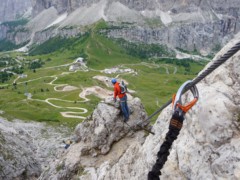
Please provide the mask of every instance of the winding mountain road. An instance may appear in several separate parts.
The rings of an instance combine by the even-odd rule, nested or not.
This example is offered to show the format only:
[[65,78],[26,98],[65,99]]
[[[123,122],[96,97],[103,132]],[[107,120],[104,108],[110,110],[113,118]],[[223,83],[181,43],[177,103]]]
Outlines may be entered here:
[[[69,118],[74,118],[85,119],[84,114],[85,114],[89,111],[85,108],[79,107],[78,106],[72,107],[68,107],[57,105],[56,102],[54,103],[51,101],[55,101],[71,103],[83,103],[91,100],[85,97],[92,94],[93,94],[101,99],[103,99],[107,97],[108,96],[112,95],[112,91],[102,88],[98,86],[92,86],[94,87],[89,87],[83,88],[79,95],[79,97],[83,100],[79,101],[74,101],[66,100],[58,98],[48,98],[44,100],[31,98],[31,96],[27,98],[30,100],[44,102],[51,106],[55,108],[64,109],[68,109],[71,111],[63,111],[59,113],[64,117]],[[54,83],[58,78],[58,76],[66,75],[72,73],[76,73],[77,71],[73,71],[75,72],[63,72],[59,75],[45,76],[20,82],[17,84],[23,84],[25,83],[34,81],[45,78],[53,78],[48,84],[53,86],[54,91],[59,92],[67,92],[79,89],[78,87],[67,85],[69,84],[54,84]],[[159,67],[165,68],[167,74],[169,74],[169,67],[174,69],[173,74],[176,74],[177,71],[177,67],[169,65],[165,65],[152,63],[140,62],[142,63],[134,64],[123,64],[119,67],[125,68],[129,68],[126,66],[137,66],[141,65],[145,66],[149,68],[161,68]],[[59,67],[65,67],[71,65],[75,63],[67,63],[69,64],[65,64],[61,65],[44,68],[41,69],[49,69]],[[77,70],[81,70],[85,72],[89,70],[94,71],[103,72],[99,70],[90,69],[85,66],[84,68]],[[124,71],[120,74],[125,74],[138,73],[134,71],[130,72]],[[16,77],[13,82],[15,83],[22,77],[20,76]],[[117,79],[120,75],[119,73],[116,77]],[[6,86],[9,84],[4,84],[6,85],[2,85],[2,86]],[[108,87],[110,86],[106,84],[107,88]]]

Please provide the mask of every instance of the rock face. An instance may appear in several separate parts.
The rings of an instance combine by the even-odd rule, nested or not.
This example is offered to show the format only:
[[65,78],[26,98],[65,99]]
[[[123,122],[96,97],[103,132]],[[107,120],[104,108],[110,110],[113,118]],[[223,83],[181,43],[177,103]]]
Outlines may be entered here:
[[58,36],[65,38],[76,37],[76,36],[80,36],[81,30],[80,28],[73,28],[69,29],[67,28],[57,29],[57,31],[54,27],[50,27],[52,28],[49,28],[43,31],[40,31],[36,32],[33,38],[33,42],[36,42],[36,44],[40,44],[50,39],[51,38]]
[[[25,34],[29,41],[32,37],[32,43],[44,42],[45,40],[57,35],[62,32],[60,29],[67,27],[85,26],[96,22],[102,19],[114,25],[107,30],[107,36],[115,38],[123,38],[129,41],[160,44],[168,45],[171,48],[177,48],[190,51],[197,51],[204,55],[220,48],[240,30],[240,20],[239,22],[240,6],[238,0],[229,0],[223,1],[213,0],[193,0],[195,1],[185,0],[178,1],[172,0],[168,1],[158,0],[117,0],[113,1],[107,0],[93,0],[89,1],[77,0],[32,0],[32,20],[28,23],[27,28],[34,35]],[[0,26],[0,40],[9,37],[7,29]],[[53,33],[49,33],[41,36],[38,34],[44,34],[49,27],[53,27]],[[14,34],[17,39],[22,39],[21,43],[27,39],[17,37],[22,36],[23,34]],[[73,32],[68,31],[68,34],[76,34],[76,29],[72,29]],[[34,38],[35,32],[38,37]]]
[[23,133],[25,132],[21,131],[17,132],[15,129],[8,125],[9,123],[5,122],[1,120],[1,124],[0,143],[1,141],[0,148],[1,153],[0,166],[0,175],[1,179],[12,179],[16,178],[23,179],[29,177],[27,178],[32,178],[40,176],[41,171],[41,167],[34,154],[34,148],[31,143],[30,144],[26,138],[25,140]]
[[[150,122],[141,123],[142,121],[146,119],[146,113],[139,98],[135,98],[128,103],[130,108],[131,114],[128,124],[123,123],[123,116],[120,112],[119,107],[112,103],[112,98],[110,99],[105,99],[105,101],[98,104],[91,117],[87,120],[77,126],[75,130],[76,135],[75,136],[76,143],[70,146],[69,151],[60,159],[56,160],[52,163],[50,163],[49,171],[44,174],[43,179],[73,179],[79,175],[84,174],[84,169],[89,168],[94,171],[103,164],[114,165],[121,157],[128,148],[128,145],[135,144],[140,144],[144,142],[145,137],[145,133],[138,125],[139,122],[143,126]],[[93,178],[88,175],[81,178]]]
[[[161,179],[240,179],[240,165],[239,161],[240,157],[239,151],[240,147],[240,126],[239,121],[240,113],[240,51],[217,69],[204,80],[197,85],[200,93],[200,98],[196,105],[188,112],[177,140],[174,142],[167,161],[162,170]],[[64,157],[56,162],[46,176],[55,179],[67,179],[79,178],[82,180],[124,179],[139,180],[143,180],[147,179],[147,174],[156,160],[156,156],[168,130],[169,122],[172,112],[171,106],[168,107],[161,113],[153,127],[154,135],[149,135],[145,138],[140,132],[132,134],[133,136],[126,135],[126,132],[117,120],[119,110],[107,104],[100,103],[94,112],[91,121],[87,121],[79,125],[76,129],[76,136],[79,142],[72,146]],[[240,41],[240,33],[235,40],[231,42],[216,55],[215,59],[227,52],[235,43]],[[146,115],[138,115],[144,110],[141,108],[133,111],[133,116],[137,113],[139,118]],[[186,101],[192,99],[191,94],[187,94],[182,98]],[[134,122],[134,118],[129,120],[129,124]],[[56,167],[61,167],[61,170],[55,171]],[[140,100],[133,100],[137,102]],[[137,105],[131,107],[137,107]]]
[[32,5],[31,0],[0,0],[0,5],[1,3],[0,10],[0,40],[6,39],[7,40],[12,42],[17,45],[21,44],[30,40],[29,37],[29,30],[28,30],[22,26],[15,26],[4,23],[5,22],[14,21],[17,19],[25,18],[29,18],[31,15]]
[[[196,50],[202,54],[207,54],[216,49],[223,46],[235,34],[240,30],[240,23],[239,19],[240,9],[237,1],[228,1],[220,2],[203,0],[205,1],[194,0],[196,1],[157,1],[120,1],[129,8],[136,10],[135,16],[138,16],[137,21],[133,20],[134,16],[132,15],[131,21],[142,25],[129,25],[122,28],[112,28],[107,31],[108,36],[116,38],[123,38],[130,41],[159,44],[166,44],[172,47],[192,51]],[[123,16],[127,16],[128,12],[123,15],[119,15],[119,19],[123,18]],[[224,3],[230,4],[225,7]]]
[[44,10],[50,8],[50,7],[54,7],[58,12],[60,14],[66,12],[66,11],[71,12],[78,8],[82,6],[88,6],[100,1],[101,0],[87,0],[89,1],[83,0],[35,0],[35,2],[33,6],[33,16],[35,16],[37,15]]
[[149,44],[166,44],[179,49],[191,51],[197,51],[204,55],[209,53],[224,45],[226,41],[232,38],[233,34],[239,31],[239,22],[228,20],[219,20],[214,22],[203,23],[195,22],[187,24],[175,24],[175,25],[158,28],[144,27],[128,27],[119,29],[109,30],[107,32],[108,37],[123,38],[129,41],[136,42],[141,42]]
[[21,121],[16,121],[10,122],[0,118],[0,179],[8,180],[17,179],[37,179],[45,169],[49,162],[53,159],[59,158],[64,151],[63,147],[60,147],[63,139],[69,136],[67,128],[60,128],[57,130],[39,123],[25,123]]
[[[163,179],[170,177],[176,178],[180,176],[185,179],[239,179],[240,177],[239,155],[236,150],[240,148],[239,137],[239,130],[240,88],[239,74],[240,66],[239,60],[240,58],[240,51],[224,64],[205,79],[204,82],[199,83],[198,86],[200,93],[200,99],[196,106],[187,114],[183,129],[181,130],[180,135],[175,143],[168,161],[163,169]],[[222,55],[234,44],[240,40],[240,35],[239,33],[235,40],[230,43],[216,55],[215,59]],[[158,129],[161,136],[163,136],[164,132],[159,130],[162,126],[166,125],[166,121],[164,117],[160,116],[154,128]],[[155,142],[159,141],[160,143],[164,140],[152,137]],[[173,169],[177,169],[176,173],[171,172]],[[156,148],[152,154],[156,154],[157,150]],[[187,96],[188,100],[191,96]],[[162,113],[167,114],[167,112]],[[179,171],[182,173],[177,173]]]
[[[152,129],[156,135],[148,134],[137,125],[146,118],[146,113],[139,99],[135,98],[129,102],[131,115],[127,125],[122,122],[122,116],[118,107],[111,103],[111,99],[106,99],[105,102],[100,102],[90,118],[77,126],[75,130],[75,143],[71,145],[67,151],[62,152],[59,147],[63,134],[57,131],[37,123],[28,124],[16,122],[12,123],[1,119],[0,124],[0,175],[1,179],[12,179],[17,178],[28,179],[33,179],[37,177],[41,179],[73,179],[90,180],[117,179],[146,180],[148,172],[152,167],[156,160],[156,156],[160,146],[164,140],[168,128],[172,110],[170,106],[165,109],[159,116]],[[201,82],[197,86],[200,93],[200,98],[196,105],[186,114],[184,123],[177,140],[173,144],[168,160],[162,170],[161,179],[240,179],[240,165],[239,161],[240,157],[239,151],[240,147],[240,73],[240,51],[232,57]],[[215,59],[226,53],[235,43],[240,41],[240,33],[235,38],[235,40],[231,42],[216,55]],[[192,98],[190,93],[183,96],[184,101]]]
[[[101,103],[97,105],[97,109],[93,112],[92,117],[92,121],[86,121],[78,125],[76,129],[77,141],[81,141],[85,142],[94,155],[101,154],[107,154],[109,151],[113,143],[121,139],[129,133],[130,127],[126,128],[126,124],[123,123],[123,115],[119,117],[120,109],[105,103]],[[131,109],[130,109],[133,114],[130,119],[131,119],[128,124],[136,131],[140,129],[137,127],[137,123],[142,121],[142,120],[146,119],[146,114],[143,107],[140,103],[140,99],[134,98],[136,99],[132,100],[130,105]],[[111,103],[111,101],[106,99],[107,103]]]
[[28,10],[30,14],[31,12],[31,6],[32,8],[31,0],[0,0],[0,5],[1,3],[0,10],[0,23],[3,22],[8,21],[12,21],[22,16],[27,13]]
[[[167,179],[240,179],[240,169],[238,148],[240,148],[239,138],[240,130],[239,132],[240,87],[239,75],[240,65],[239,61],[240,57],[240,52],[239,52],[221,67],[215,71],[203,82],[199,83],[198,87],[200,92],[200,98],[197,104],[186,116],[186,120],[178,138],[174,144],[167,162],[163,169],[161,179]],[[138,152],[133,154],[127,153],[122,158],[112,169],[107,172],[105,177],[123,170],[124,176],[131,177],[135,174],[133,179],[146,179],[147,172],[155,161],[157,152],[165,136],[169,122],[169,118],[171,115],[171,109],[168,108],[162,112],[154,126],[155,136],[149,135],[142,146],[130,148],[127,152]],[[131,164],[132,171],[124,170],[124,162],[133,160],[143,162],[141,166],[136,163]],[[239,35],[235,42],[232,42],[220,52],[216,57],[223,55],[230,46],[240,39]],[[119,173],[116,179],[126,179]],[[137,170],[142,169],[141,173]],[[190,98],[190,95],[185,98]]]

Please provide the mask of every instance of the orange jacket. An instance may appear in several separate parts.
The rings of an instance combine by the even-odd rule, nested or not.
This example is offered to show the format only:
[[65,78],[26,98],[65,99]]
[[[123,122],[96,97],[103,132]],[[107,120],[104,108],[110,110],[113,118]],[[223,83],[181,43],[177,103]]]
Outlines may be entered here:
[[119,82],[116,82],[114,85],[114,98],[116,98],[118,96],[120,98],[124,97],[126,94],[127,93],[121,94],[121,90],[119,84]]

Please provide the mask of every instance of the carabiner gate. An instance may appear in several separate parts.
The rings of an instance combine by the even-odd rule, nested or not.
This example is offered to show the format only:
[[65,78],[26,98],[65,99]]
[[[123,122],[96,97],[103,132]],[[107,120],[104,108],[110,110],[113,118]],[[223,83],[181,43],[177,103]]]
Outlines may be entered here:
[[[176,96],[175,94],[172,100],[173,106],[173,112],[178,108],[182,110],[185,113],[196,103],[199,98],[199,95],[198,90],[196,86],[196,85],[191,86],[192,81],[190,80],[187,81],[181,85],[177,92]],[[184,106],[183,107],[182,102],[181,98],[182,94],[186,92],[187,89],[185,88],[189,87],[190,85],[190,91],[192,92],[194,99],[189,103]]]

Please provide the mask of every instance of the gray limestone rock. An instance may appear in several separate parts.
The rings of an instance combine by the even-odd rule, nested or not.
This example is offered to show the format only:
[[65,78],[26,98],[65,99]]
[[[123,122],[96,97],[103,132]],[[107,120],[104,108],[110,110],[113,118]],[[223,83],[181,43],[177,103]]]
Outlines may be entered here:
[[3,22],[7,21],[11,21],[15,20],[20,17],[24,16],[24,14],[26,14],[29,10],[29,16],[31,12],[32,3],[31,5],[31,0],[0,0],[0,5],[1,3],[0,10],[0,23]]
[[36,179],[40,176],[44,169],[48,167],[50,161],[53,159],[59,158],[64,151],[64,147],[60,147],[63,139],[69,136],[67,128],[63,128],[55,129],[48,127],[43,124],[39,123],[25,123],[19,120],[16,120],[12,122],[0,118],[0,179],[8,180],[17,179]]
[[[109,152],[113,143],[118,141],[124,137],[130,132],[133,132],[138,130],[141,128],[136,124],[141,122],[146,119],[146,112],[141,104],[140,99],[136,98],[129,102],[129,107],[132,113],[129,120],[126,125],[123,121],[124,120],[123,116],[120,111],[120,106],[115,107],[115,104],[105,103],[109,101],[107,99],[106,102],[99,103],[97,107],[94,111],[91,117],[91,121],[86,121],[80,124],[76,128],[76,140],[79,142],[85,142],[94,153],[105,154]],[[143,122],[146,124],[147,122]]]
[[146,126],[149,122],[144,120],[146,119],[146,113],[139,98],[135,98],[127,102],[131,111],[130,119],[127,121],[128,125],[123,122],[123,117],[119,109],[119,105],[113,103],[112,99],[108,98],[103,102],[99,103],[91,116],[86,120],[78,125],[75,130],[75,137],[76,143],[70,146],[66,154],[60,158],[50,163],[50,167],[42,177],[44,179],[74,179],[81,175],[86,174],[85,169],[90,167],[97,168],[106,163],[114,164],[118,161],[128,148],[128,146],[141,144],[145,141],[146,133],[137,124],[142,122],[142,127]]
[[[240,68],[240,51],[217,69],[204,80],[197,85],[200,93],[200,97],[197,103],[187,114],[181,131],[176,141],[174,142],[167,161],[162,170],[161,179],[170,179],[174,180],[181,179],[240,179],[240,169],[239,160],[240,156],[238,151],[240,147],[239,138],[240,132],[239,128],[240,92],[239,76]],[[81,176],[80,179],[90,179],[94,177],[97,179],[121,179],[144,180],[147,178],[147,174],[156,160],[159,148],[163,141],[167,132],[172,111],[170,105],[161,113],[153,127],[154,135],[149,135],[142,145],[137,143],[130,145],[123,155],[114,165],[107,163],[102,163],[100,167],[86,170],[87,174]],[[240,34],[216,55],[215,59],[226,53],[228,49],[236,43],[240,41]],[[192,98],[190,93],[183,97],[183,102],[188,101]]]

